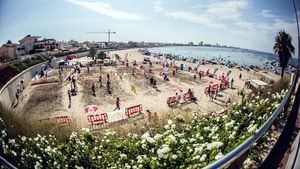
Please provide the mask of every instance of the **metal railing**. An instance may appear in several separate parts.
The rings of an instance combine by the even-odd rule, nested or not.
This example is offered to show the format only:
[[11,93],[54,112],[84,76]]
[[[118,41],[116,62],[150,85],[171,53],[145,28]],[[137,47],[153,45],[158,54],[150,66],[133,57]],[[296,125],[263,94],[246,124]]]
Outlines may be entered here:
[[9,162],[4,158],[0,156],[0,166],[2,164],[8,168],[11,169],[17,169],[17,167],[16,167],[12,164]]
[[252,147],[255,142],[261,138],[273,123],[281,112],[284,107],[289,103],[289,100],[294,90],[297,83],[299,73],[298,71],[292,82],[292,85],[290,86],[288,91],[284,98],[281,102],[280,104],[274,112],[263,125],[259,128],[257,133],[251,136],[245,141],[237,147],[220,159],[216,161],[205,167],[203,168],[208,169],[224,168],[226,167],[233,163],[239,158],[248,150]]

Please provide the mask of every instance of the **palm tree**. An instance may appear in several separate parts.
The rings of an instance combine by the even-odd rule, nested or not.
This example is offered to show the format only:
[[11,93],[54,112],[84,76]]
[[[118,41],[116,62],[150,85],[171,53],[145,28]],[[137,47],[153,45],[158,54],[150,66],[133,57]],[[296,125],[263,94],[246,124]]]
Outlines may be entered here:
[[292,37],[287,33],[283,30],[279,31],[279,32],[275,38],[275,44],[273,48],[274,52],[278,55],[279,59],[280,66],[282,69],[281,74],[281,78],[283,78],[284,71],[287,66],[288,62],[292,55],[295,51],[295,49],[291,42],[292,42]]

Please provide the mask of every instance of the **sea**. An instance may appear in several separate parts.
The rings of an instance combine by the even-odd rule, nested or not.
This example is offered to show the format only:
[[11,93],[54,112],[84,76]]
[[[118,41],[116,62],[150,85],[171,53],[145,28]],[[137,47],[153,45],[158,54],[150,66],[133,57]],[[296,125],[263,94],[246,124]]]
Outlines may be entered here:
[[[271,66],[273,65],[268,65],[272,62],[278,62],[278,56],[274,54],[247,49],[235,48],[215,47],[193,46],[170,46],[166,47],[162,47],[148,48],[148,52],[159,54],[169,54],[174,55],[185,58],[206,59],[212,59],[220,61],[224,63],[228,62],[232,63],[236,63],[241,65],[248,66],[252,65],[262,67]],[[289,60],[289,64],[293,65],[297,65],[297,58],[293,58]]]

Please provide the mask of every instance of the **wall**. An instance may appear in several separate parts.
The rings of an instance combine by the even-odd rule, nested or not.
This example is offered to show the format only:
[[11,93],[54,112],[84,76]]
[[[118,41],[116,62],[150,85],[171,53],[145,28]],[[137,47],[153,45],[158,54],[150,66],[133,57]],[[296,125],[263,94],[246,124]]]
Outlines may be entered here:
[[[0,101],[4,108],[9,109],[11,108],[16,99],[15,95],[17,90],[17,84],[20,83],[21,79],[24,79],[25,81],[25,85],[26,87],[31,80],[36,74],[36,72],[40,73],[44,66],[47,62],[43,62],[43,63],[38,64],[31,67],[25,70],[16,76],[7,83],[0,91]],[[89,53],[89,51],[85,52],[77,53],[76,55],[79,57],[87,56]]]

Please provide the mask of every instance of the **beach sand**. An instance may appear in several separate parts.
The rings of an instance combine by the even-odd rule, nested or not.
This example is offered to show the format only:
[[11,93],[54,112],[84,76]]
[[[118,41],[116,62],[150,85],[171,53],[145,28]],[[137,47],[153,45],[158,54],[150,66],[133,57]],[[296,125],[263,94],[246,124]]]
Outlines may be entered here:
[[[234,81],[233,89],[229,88],[218,93],[218,97],[212,101],[204,93],[205,88],[209,85],[211,81],[216,84],[220,84],[219,80],[205,76],[200,80],[198,75],[196,81],[192,78],[194,74],[187,71],[180,72],[173,78],[171,69],[168,76],[171,81],[164,81],[160,73],[162,70],[162,65],[153,63],[161,60],[150,56],[150,60],[153,62],[152,73],[147,73],[147,79],[144,75],[143,70],[137,68],[135,77],[132,74],[132,61],[143,62],[144,56],[136,49],[123,50],[110,52],[109,55],[117,54],[124,59],[126,54],[130,64],[129,68],[122,66],[112,67],[102,66],[100,72],[100,67],[90,67],[88,72],[86,67],[82,67],[82,72],[78,76],[77,84],[78,88],[78,95],[72,97],[72,101],[71,108],[68,108],[68,97],[67,92],[70,88],[70,82],[64,80],[62,83],[31,86],[27,87],[24,92],[26,94],[23,99],[15,110],[19,114],[25,114],[28,118],[43,119],[60,115],[67,115],[72,118],[72,122],[76,124],[78,128],[88,127],[87,115],[84,111],[85,106],[90,105],[96,105],[100,108],[96,112],[112,112],[115,108],[115,101],[118,96],[121,102],[121,109],[140,104],[143,106],[143,113],[147,115],[146,110],[157,113],[159,120],[163,121],[180,114],[187,118],[191,117],[194,111],[200,114],[207,113],[215,113],[220,112],[225,109],[225,103],[230,97],[233,102],[238,102],[240,99],[236,93],[245,86],[245,80],[252,79],[259,79],[263,76],[277,81],[280,77],[270,72],[264,73],[261,71],[258,72],[251,70],[249,72],[235,68],[229,68],[225,66],[208,64],[201,65],[199,69],[205,71],[209,69],[212,74],[215,67],[219,69],[216,75],[221,75],[231,70],[232,72],[229,78],[229,82],[233,77]],[[170,108],[167,104],[167,98],[175,95],[171,90],[176,87],[184,90],[183,94],[187,92],[189,88],[193,90],[198,102],[181,103]],[[132,129],[128,129],[130,122],[124,122],[111,125],[116,131],[121,129],[123,133],[135,131]],[[111,74],[110,75],[112,90],[112,94],[108,94],[106,89],[107,73]],[[179,66],[181,63],[195,68],[198,63],[192,63],[185,61],[176,61],[175,64]],[[48,94],[52,97],[44,97],[40,98],[41,102],[32,104],[32,98],[39,96]],[[150,85],[149,77],[153,76],[157,81],[157,90]],[[147,117],[134,123],[136,129],[140,122],[145,126],[148,124]],[[92,92],[91,87],[94,82],[96,89],[96,97],[92,96]],[[101,88],[98,78],[101,74],[103,86]],[[67,72],[72,69],[64,70],[63,78],[66,79]],[[55,85],[59,88],[51,91],[51,87],[47,87]],[[241,72],[243,79],[238,79]],[[146,69],[150,69],[149,65],[145,65]],[[127,130],[121,128],[127,126]],[[58,76],[55,72],[53,76]],[[245,89],[248,93],[250,89]],[[28,106],[32,106],[31,110]]]

